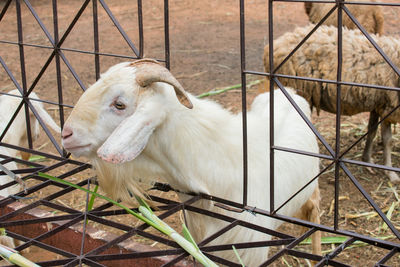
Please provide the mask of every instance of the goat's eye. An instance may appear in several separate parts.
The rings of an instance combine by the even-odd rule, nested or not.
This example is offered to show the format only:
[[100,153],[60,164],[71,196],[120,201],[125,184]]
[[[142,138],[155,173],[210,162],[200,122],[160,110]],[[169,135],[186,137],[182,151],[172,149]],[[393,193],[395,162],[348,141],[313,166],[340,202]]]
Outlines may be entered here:
[[120,110],[124,110],[126,108],[125,104],[119,101],[114,101],[113,105],[116,109]]

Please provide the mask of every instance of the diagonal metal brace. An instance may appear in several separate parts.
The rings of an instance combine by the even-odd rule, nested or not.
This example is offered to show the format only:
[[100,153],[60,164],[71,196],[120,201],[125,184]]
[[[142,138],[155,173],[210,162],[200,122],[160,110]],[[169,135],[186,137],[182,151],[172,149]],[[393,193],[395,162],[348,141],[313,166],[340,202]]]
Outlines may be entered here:
[[2,164],[0,162],[0,170],[4,171],[3,172],[14,180],[21,185],[21,186],[25,191],[26,189],[26,185],[24,181],[18,176],[11,171]]

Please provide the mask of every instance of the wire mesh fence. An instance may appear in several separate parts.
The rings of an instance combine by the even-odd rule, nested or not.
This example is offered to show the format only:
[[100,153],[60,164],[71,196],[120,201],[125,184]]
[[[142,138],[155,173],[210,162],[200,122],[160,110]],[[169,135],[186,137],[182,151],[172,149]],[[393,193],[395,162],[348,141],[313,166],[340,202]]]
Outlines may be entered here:
[[[340,96],[341,90],[347,86],[357,86],[398,92],[398,84],[390,86],[342,80],[342,73],[350,70],[343,69],[343,50],[342,28],[344,17],[348,16],[395,73],[397,82],[399,73],[396,59],[388,57],[376,41],[377,36],[369,34],[353,13],[350,6],[365,5],[379,5],[385,8],[397,8],[400,4],[391,3],[328,1],[332,6],[328,13],[294,49],[288,52],[285,62],[275,62],[272,56],[267,63],[270,73],[254,68],[248,57],[250,43],[247,37],[252,25],[248,20],[247,8],[251,3],[241,0],[233,5],[237,13],[238,23],[240,69],[237,74],[241,83],[241,103],[243,127],[243,184],[242,201],[235,201],[205,194],[188,194],[182,202],[173,193],[174,189],[167,184],[155,182],[150,194],[157,207],[159,217],[174,224],[189,213],[196,213],[225,222],[226,226],[199,242],[200,249],[218,264],[229,266],[242,266],[237,262],[223,258],[214,252],[231,250],[233,244],[239,250],[271,247],[268,258],[258,266],[290,264],[284,258],[293,255],[293,264],[315,261],[317,266],[348,266],[355,263],[344,256],[351,247],[365,246],[360,249],[373,250],[378,255],[374,266],[394,266],[398,263],[399,235],[396,218],[396,200],[388,210],[375,195],[378,190],[371,191],[354,170],[355,166],[398,172],[400,168],[354,160],[348,153],[398,109],[379,117],[371,128],[363,132],[347,147],[342,146],[343,126]],[[167,68],[173,67],[174,58],[170,54],[170,20],[175,19],[170,14],[169,1],[153,1],[150,6],[140,0],[117,3],[101,0],[71,1],[68,13],[63,2],[54,0],[43,3],[30,0],[6,0],[0,4],[1,55],[0,60],[2,67],[0,95],[21,99],[6,121],[1,122],[0,149],[0,164],[19,176],[18,180],[26,189],[1,199],[2,214],[0,218],[0,225],[15,242],[15,249],[28,257],[36,254],[34,261],[43,266],[74,266],[78,265],[99,266],[116,266],[129,264],[133,266],[185,266],[196,265],[177,244],[154,231],[147,225],[133,220],[125,211],[105,202],[97,202],[92,210],[88,209],[89,195],[74,188],[45,179],[39,173],[46,173],[91,189],[97,183],[90,165],[82,159],[73,159],[60,145],[58,133],[48,127],[35,106],[36,102],[43,103],[62,126],[76,101],[89,85],[100,78],[100,73],[117,62],[152,57],[165,64]],[[249,77],[267,78],[270,82],[270,95],[274,94],[273,87],[278,87],[288,98],[297,111],[303,113],[286,91],[285,84],[289,80],[304,80],[320,84],[334,84],[338,95],[334,120],[336,125],[333,145],[317,126],[303,115],[304,120],[317,137],[322,148],[320,155],[274,144],[274,121],[273,96],[271,99],[270,142],[270,175],[274,177],[274,156],[276,152],[295,153],[309,157],[319,157],[324,164],[318,177],[309,177],[309,182],[329,176],[333,185],[332,209],[329,222],[318,224],[280,214],[281,205],[275,206],[274,178],[269,185],[270,207],[254,207],[248,200],[248,184],[254,182],[249,178],[248,131],[247,127],[248,85]],[[335,80],[278,72],[314,33],[331,14],[337,14],[337,49],[336,68]],[[371,212],[381,219],[378,223],[380,229],[384,226],[390,229],[385,237],[342,227],[341,193],[349,183],[365,200]],[[238,219],[237,215],[246,212],[267,218],[272,218],[308,228],[304,234],[293,234],[280,229],[269,229]],[[304,249],[304,244],[315,231],[321,231],[327,236],[345,237],[333,243],[336,248],[317,256]],[[274,13],[281,3],[289,6],[299,1],[266,1],[263,5],[267,6],[268,29],[264,29],[270,54],[274,54],[275,25],[277,18]],[[259,233],[260,241],[228,244],[218,242],[219,237],[238,228],[246,228]],[[25,114],[26,143],[10,143],[8,133],[13,132],[18,113]],[[36,118],[47,136],[35,136],[33,129]],[[199,207],[204,200],[221,209],[221,213]],[[156,26],[146,24],[146,16],[158,17]],[[15,186],[18,182],[12,181],[1,185],[0,191]],[[90,24],[90,34],[83,34],[78,30]],[[113,32],[103,28],[105,19],[113,27]],[[21,152],[33,155],[29,158],[19,157]],[[46,152],[40,152],[41,146],[48,142]],[[157,30],[146,35],[146,30],[153,27]],[[8,93],[12,89],[18,89],[19,95]],[[391,192],[397,197],[396,187],[390,187]],[[37,92],[41,98],[32,98],[32,92]],[[0,172],[3,176],[7,174],[7,169]],[[37,54],[35,59],[29,59],[32,54]],[[91,23],[81,24],[89,19]]]

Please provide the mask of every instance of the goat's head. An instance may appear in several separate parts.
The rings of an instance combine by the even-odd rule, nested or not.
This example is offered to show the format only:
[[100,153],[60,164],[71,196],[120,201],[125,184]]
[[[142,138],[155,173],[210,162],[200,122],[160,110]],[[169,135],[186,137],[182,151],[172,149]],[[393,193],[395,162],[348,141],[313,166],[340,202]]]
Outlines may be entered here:
[[183,88],[167,69],[153,60],[144,59],[129,63],[121,63],[114,66],[104,73],[98,81],[85,91],[79,100],[65,124],[62,134],[63,147],[76,156],[85,156],[91,158],[98,156],[106,161],[114,163],[121,163],[133,160],[142,152],[155,128],[163,122],[166,114],[165,103],[166,102],[157,85],[158,82],[169,84],[173,88],[180,103],[188,108],[193,107]]

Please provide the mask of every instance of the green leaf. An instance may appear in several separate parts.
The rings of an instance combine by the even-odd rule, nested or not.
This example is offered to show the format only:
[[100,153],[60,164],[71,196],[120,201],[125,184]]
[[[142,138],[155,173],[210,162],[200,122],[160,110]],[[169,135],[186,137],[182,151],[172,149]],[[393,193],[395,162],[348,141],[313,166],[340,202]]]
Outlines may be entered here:
[[185,238],[187,240],[193,244],[197,249],[197,250],[201,250],[198,247],[197,243],[195,241],[190,233],[190,232],[185,224],[182,224],[182,229],[183,235]]
[[145,207],[147,209],[152,213],[153,213],[151,208],[143,199],[136,195],[134,195],[137,201],[140,205]]

